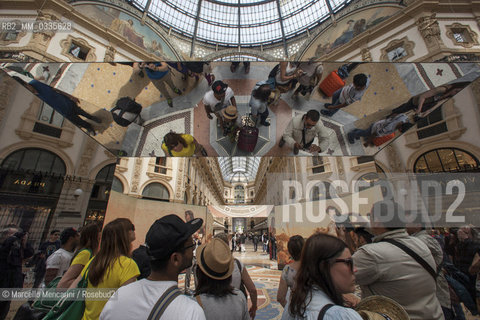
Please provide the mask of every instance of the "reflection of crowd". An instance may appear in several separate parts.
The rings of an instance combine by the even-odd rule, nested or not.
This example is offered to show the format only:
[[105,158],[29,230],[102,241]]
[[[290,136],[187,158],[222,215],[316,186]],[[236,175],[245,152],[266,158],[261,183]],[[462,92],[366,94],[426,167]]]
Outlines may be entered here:
[[348,140],[351,144],[362,137],[366,139],[364,143],[366,147],[372,145],[381,145],[394,137],[396,132],[404,133],[415,124],[411,123],[426,117],[432,112],[443,105],[449,99],[463,89],[469,82],[459,82],[440,86],[422,93],[411,98],[405,103],[396,108],[392,109],[391,113],[383,119],[378,120],[369,125],[368,129],[361,129],[357,128],[351,131],[347,134]]
[[[323,78],[324,67],[322,63],[313,59],[306,62],[281,62],[274,66],[265,80],[260,81],[253,85],[246,114],[241,114],[237,106],[234,93],[228,82],[223,80],[214,80],[211,63],[194,61],[188,62],[156,62],[124,63],[132,67],[132,74],[128,82],[120,89],[119,96],[107,117],[101,111],[90,114],[80,107],[78,98],[47,85],[36,79],[24,84],[55,109],[75,124],[93,135],[108,127],[112,121],[124,127],[128,127],[133,123],[143,126],[145,119],[141,114],[144,107],[134,100],[149,83],[154,85],[171,109],[175,106],[172,92],[178,96],[183,95],[180,85],[174,78],[180,74],[183,82],[188,82],[188,78],[193,77],[198,80],[204,76],[209,84],[209,89],[204,93],[202,101],[208,119],[212,119],[215,114],[220,132],[241,150],[254,150],[259,136],[259,127],[272,125],[269,117],[272,111],[276,111],[281,96],[288,93],[294,103],[300,103],[300,96],[307,101],[316,87],[323,92],[325,83],[329,82],[333,75],[342,82],[330,84],[335,87],[326,95],[331,97],[331,103],[321,103],[304,114],[294,116],[288,124],[278,144],[281,148],[285,143],[295,156],[300,150],[313,154],[328,152],[330,142],[321,116],[332,117],[341,109],[355,104],[359,105],[371,82],[370,75],[363,73],[351,74],[360,63],[350,63],[342,65]],[[427,116],[466,86],[469,82],[457,82],[439,86],[415,96],[399,106],[391,110],[391,114],[382,119],[376,119],[366,126],[349,131],[346,138],[351,144],[363,137],[365,146],[379,146],[391,139],[398,133],[404,133],[418,120]],[[239,67],[239,63],[231,63],[231,71],[236,72]],[[251,144],[240,147],[240,137]],[[250,72],[250,64],[244,63],[245,72]],[[138,91],[132,93],[133,88]],[[351,77],[351,83],[347,83]]]

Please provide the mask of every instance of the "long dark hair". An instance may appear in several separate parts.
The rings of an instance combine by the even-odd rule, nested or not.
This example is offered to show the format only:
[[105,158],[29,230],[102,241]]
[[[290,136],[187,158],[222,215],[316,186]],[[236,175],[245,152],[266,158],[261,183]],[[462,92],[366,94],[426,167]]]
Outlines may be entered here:
[[168,149],[172,149],[174,148],[180,143],[184,146],[182,147],[187,147],[187,143],[183,137],[179,134],[172,131],[171,131],[164,136],[164,140],[165,144]]
[[197,283],[197,287],[194,295],[204,294],[208,294],[212,295],[216,297],[222,297],[231,294],[235,294],[234,289],[231,284],[232,276],[222,280],[213,279],[207,276],[201,269],[202,268],[196,267]]
[[304,245],[305,241],[303,237],[299,235],[295,235],[290,238],[287,244],[288,251],[293,260],[296,261],[300,260],[301,256],[302,249]]
[[304,246],[302,251],[300,267],[297,273],[296,284],[292,293],[290,305],[290,313],[293,315],[298,315],[303,317],[307,307],[311,300],[310,293],[314,286],[320,288],[336,305],[343,305],[343,299],[341,294],[336,289],[330,274],[331,261],[342,254],[347,246],[343,241],[331,235],[320,233],[316,233],[308,238]]
[[129,237],[129,231],[133,225],[129,219],[123,218],[119,218],[112,221],[105,226],[102,233],[100,250],[91,263],[88,276],[90,282],[95,288],[102,281],[104,276],[108,269],[112,267],[115,260],[121,256],[130,256],[131,243]]
[[91,223],[81,228],[80,232],[80,236],[79,251],[84,249],[88,249],[91,251],[92,255],[96,254],[99,248],[99,234],[101,229],[97,223]]

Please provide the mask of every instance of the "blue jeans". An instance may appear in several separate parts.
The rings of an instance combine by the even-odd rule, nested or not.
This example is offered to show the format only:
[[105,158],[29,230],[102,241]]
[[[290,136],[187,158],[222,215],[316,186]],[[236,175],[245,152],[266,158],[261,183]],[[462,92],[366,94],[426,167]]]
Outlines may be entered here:
[[368,129],[356,129],[352,130],[349,134],[350,135],[355,139],[360,139],[360,137],[369,137],[371,134],[371,130],[373,126],[372,124]]
[[[326,104],[324,105],[335,106],[340,105],[339,98],[340,100],[340,95],[343,88],[341,88],[334,92],[334,93],[332,97],[332,103],[330,104]],[[331,110],[329,109],[325,109],[326,113],[330,116],[334,115],[340,109],[335,109]]]

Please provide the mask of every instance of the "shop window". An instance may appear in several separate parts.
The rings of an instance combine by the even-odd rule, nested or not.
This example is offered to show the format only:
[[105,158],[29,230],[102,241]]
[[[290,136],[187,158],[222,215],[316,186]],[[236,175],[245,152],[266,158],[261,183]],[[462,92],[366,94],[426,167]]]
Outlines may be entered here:
[[440,148],[429,151],[416,159],[414,166],[414,173],[427,173],[450,172],[478,172],[479,168],[479,161],[471,154],[463,150],[454,148]]

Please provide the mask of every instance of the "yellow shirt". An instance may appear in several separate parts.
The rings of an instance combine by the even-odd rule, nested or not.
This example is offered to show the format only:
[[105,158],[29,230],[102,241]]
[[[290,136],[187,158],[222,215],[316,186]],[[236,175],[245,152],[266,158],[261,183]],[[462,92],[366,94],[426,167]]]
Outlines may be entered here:
[[[134,277],[138,277],[140,274],[137,264],[134,260],[125,256],[122,256],[115,260],[113,264],[105,273],[101,282],[95,288],[88,280],[88,289],[97,288],[112,288],[117,289],[128,280]],[[97,320],[105,305],[108,300],[93,300],[85,299],[85,309],[82,320]],[[83,276],[88,266],[92,261],[91,259],[81,272],[82,276]]]
[[169,154],[168,149],[165,144],[166,143],[162,143],[162,149],[165,153],[166,155],[170,155],[174,157],[189,157],[194,155],[195,151],[195,145],[193,136],[188,134],[182,134],[181,137],[186,141],[187,145],[187,146],[183,148],[180,152],[177,152],[171,149]]
[[77,264],[85,266],[89,261],[91,259],[91,255],[89,251],[87,250],[82,250],[77,254],[73,260],[72,259],[71,265],[75,265]]

